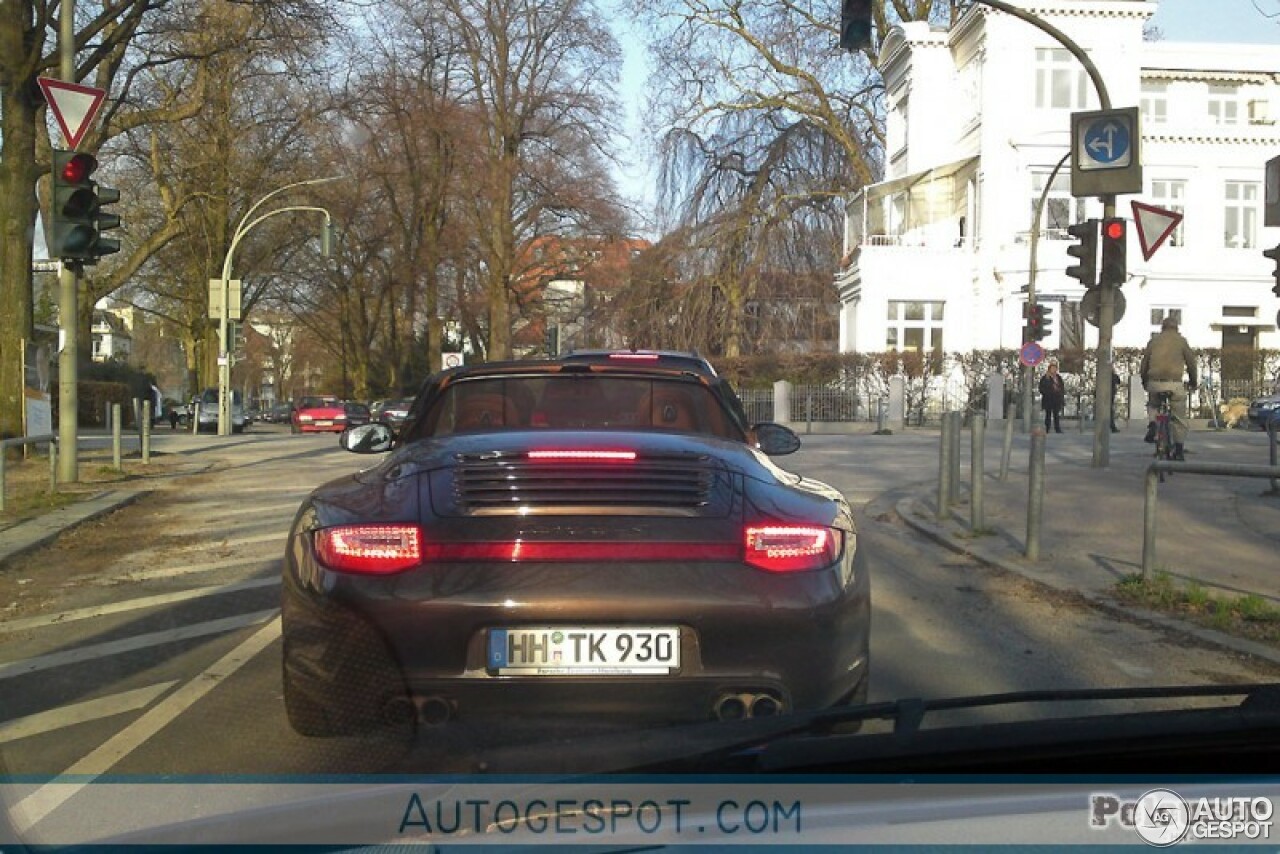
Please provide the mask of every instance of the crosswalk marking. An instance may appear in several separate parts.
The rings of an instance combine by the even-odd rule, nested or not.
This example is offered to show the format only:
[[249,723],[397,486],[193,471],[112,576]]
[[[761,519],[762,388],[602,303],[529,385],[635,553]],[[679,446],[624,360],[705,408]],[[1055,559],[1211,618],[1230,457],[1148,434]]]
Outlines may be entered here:
[[94,606],[19,619],[0,623],[0,635],[54,624],[61,624],[113,614],[137,610],[210,596],[227,594],[281,584],[279,576],[242,581],[223,585],[214,585],[102,604]]
[[179,682],[173,680],[154,685],[65,706],[0,723],[0,744],[15,741],[55,730],[144,708]]
[[62,666],[70,665],[175,642],[229,631],[264,622],[278,613],[278,608],[194,624],[161,632],[149,633],[12,662],[0,664],[0,680],[16,677]]

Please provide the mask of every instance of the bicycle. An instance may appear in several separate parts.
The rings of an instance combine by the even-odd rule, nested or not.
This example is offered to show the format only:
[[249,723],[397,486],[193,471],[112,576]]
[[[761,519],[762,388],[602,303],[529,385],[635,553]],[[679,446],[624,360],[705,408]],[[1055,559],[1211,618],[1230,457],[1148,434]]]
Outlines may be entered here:
[[[1155,460],[1172,460],[1176,459],[1171,427],[1172,417],[1172,392],[1163,391],[1156,394],[1156,411]],[[1161,483],[1165,480],[1165,472],[1159,472],[1159,479]]]

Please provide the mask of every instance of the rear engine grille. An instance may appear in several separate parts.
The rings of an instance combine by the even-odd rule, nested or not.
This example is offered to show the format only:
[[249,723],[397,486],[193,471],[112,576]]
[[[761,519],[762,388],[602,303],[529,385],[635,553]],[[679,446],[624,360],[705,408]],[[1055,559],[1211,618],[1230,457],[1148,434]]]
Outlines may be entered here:
[[463,456],[455,470],[454,485],[458,509],[471,513],[529,508],[578,507],[638,507],[690,511],[705,507],[709,503],[717,472],[704,455],[640,455],[635,461],[602,463],[586,461],[530,461],[523,455],[489,455]]

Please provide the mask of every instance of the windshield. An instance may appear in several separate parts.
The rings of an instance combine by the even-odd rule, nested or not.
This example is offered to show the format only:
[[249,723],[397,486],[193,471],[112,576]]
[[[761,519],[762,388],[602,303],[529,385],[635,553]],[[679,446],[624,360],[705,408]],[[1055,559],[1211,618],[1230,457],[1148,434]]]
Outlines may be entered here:
[[[875,844],[933,816],[964,818],[909,841],[1003,842],[980,797],[1022,796],[1043,837],[1009,835],[1010,844],[1135,843],[1137,817],[1177,827],[1165,786],[1188,806],[1186,841],[1227,841],[1194,820],[1197,796],[1272,797],[1229,775],[1273,773],[1270,684],[1280,681],[1280,284],[1280,0],[628,0],[260,0],[232,2],[2,0],[0,29],[0,798],[35,844],[101,847],[86,835],[306,801],[306,819],[280,818],[280,834],[331,831],[326,786],[417,783],[423,814],[407,800],[389,831],[321,842],[525,845],[545,820],[544,845]],[[607,788],[634,774],[667,803],[666,785],[721,786],[682,836],[649,835],[646,799]],[[504,787],[581,778],[609,803],[592,813],[536,792],[510,817]],[[950,774],[905,816],[824,786],[864,785],[871,794]],[[1040,787],[1063,784],[1081,812],[1039,822]],[[176,839],[232,843],[203,823]],[[436,786],[477,786],[447,803]],[[1259,819],[1233,801],[1227,823]],[[844,832],[871,815],[874,833]]]

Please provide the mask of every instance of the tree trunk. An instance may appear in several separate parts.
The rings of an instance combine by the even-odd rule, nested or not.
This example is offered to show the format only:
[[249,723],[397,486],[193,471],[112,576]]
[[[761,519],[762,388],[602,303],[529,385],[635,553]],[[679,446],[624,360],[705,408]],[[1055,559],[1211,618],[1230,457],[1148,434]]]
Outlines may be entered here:
[[0,1],[0,50],[9,60],[0,60],[0,212],[0,310],[0,436],[16,436],[24,434],[22,419],[23,380],[21,347],[32,337],[32,267],[34,226],[37,209],[35,155],[36,102],[34,80],[13,78],[11,63],[21,63],[26,53],[21,44],[25,4]]

